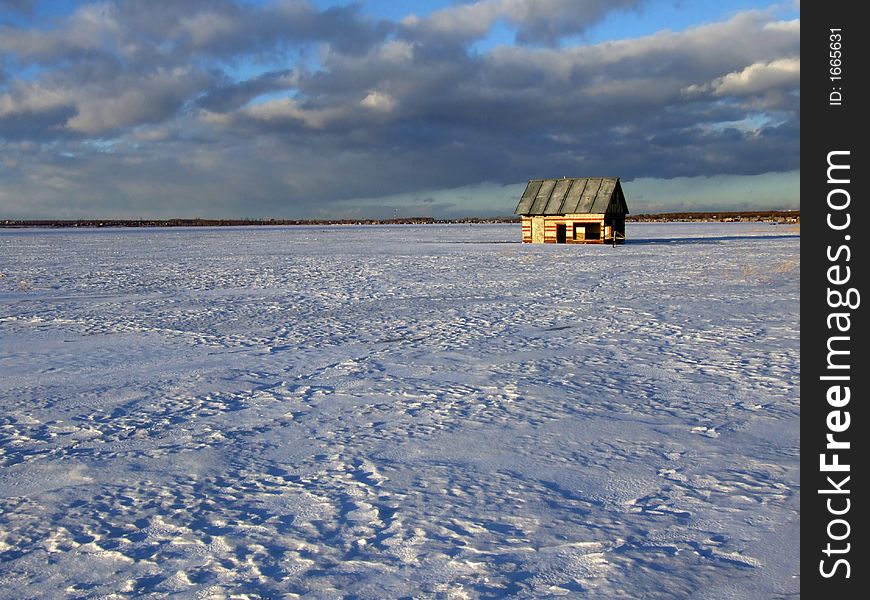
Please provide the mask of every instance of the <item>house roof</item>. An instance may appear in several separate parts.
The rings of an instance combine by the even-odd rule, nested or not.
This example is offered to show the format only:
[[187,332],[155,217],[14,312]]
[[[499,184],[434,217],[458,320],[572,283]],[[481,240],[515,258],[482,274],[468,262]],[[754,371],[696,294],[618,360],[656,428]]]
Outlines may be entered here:
[[627,214],[628,210],[618,177],[592,178],[534,179],[530,180],[515,210],[515,214],[528,215],[543,215],[601,213],[616,213]]

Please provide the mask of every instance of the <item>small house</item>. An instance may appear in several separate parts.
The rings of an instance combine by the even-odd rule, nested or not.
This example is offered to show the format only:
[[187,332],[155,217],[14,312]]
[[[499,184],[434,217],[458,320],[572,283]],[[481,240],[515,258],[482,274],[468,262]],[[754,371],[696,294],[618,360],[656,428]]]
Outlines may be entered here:
[[522,227],[522,242],[527,243],[623,243],[625,238],[625,217],[629,212],[619,178],[615,177],[592,178],[533,179],[529,181],[515,211],[516,215],[521,215]]

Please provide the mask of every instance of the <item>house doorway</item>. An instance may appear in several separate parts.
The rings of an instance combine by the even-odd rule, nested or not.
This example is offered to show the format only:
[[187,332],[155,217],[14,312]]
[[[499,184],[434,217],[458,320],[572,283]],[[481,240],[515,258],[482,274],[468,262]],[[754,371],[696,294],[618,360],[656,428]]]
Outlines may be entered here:
[[563,222],[563,224],[556,224],[556,243],[566,243],[566,226]]

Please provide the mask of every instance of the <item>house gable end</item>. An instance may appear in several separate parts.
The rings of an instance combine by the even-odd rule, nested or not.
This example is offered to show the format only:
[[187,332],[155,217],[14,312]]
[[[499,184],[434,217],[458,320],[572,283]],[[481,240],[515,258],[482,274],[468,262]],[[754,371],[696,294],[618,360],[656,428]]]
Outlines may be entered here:
[[619,180],[617,179],[608,205],[607,212],[609,214],[625,215],[629,213],[626,200]]

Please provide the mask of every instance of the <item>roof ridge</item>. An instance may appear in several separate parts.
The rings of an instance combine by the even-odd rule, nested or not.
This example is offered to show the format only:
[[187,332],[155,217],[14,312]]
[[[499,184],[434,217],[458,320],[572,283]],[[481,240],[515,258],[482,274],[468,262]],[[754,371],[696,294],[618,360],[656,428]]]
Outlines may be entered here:
[[565,177],[543,178],[536,178],[528,179],[529,182],[536,181],[550,181],[573,180],[587,180],[592,179],[613,180],[617,180],[621,178],[617,176],[591,176],[589,177]]

